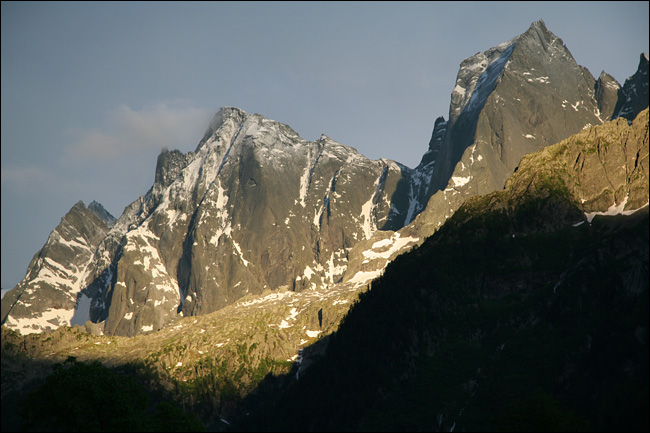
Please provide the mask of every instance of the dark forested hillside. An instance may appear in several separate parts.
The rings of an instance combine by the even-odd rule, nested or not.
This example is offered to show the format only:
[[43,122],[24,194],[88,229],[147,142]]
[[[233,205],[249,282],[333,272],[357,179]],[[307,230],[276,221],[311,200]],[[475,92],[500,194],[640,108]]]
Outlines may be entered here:
[[301,376],[298,382],[266,413],[243,427],[264,430],[450,430],[566,430],[648,430],[648,207],[631,216],[598,217],[592,222],[551,231],[521,230],[521,221],[533,222],[538,215],[566,212],[567,203],[551,194],[546,200],[525,203],[512,213],[496,211],[475,215],[462,222],[462,218],[476,211],[480,203],[465,205],[443,230],[428,240],[421,248],[396,260],[353,308],[330,343],[326,356]]

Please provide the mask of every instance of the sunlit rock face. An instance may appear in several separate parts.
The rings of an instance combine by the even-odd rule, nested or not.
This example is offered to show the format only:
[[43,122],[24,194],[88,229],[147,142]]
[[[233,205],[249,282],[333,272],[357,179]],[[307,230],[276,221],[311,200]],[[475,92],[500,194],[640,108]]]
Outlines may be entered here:
[[622,117],[626,119],[631,123],[637,116],[640,112],[649,106],[649,77],[648,73],[649,69],[649,60],[647,52],[640,55],[639,64],[636,73],[627,79],[619,92],[619,97],[614,111],[613,118]]

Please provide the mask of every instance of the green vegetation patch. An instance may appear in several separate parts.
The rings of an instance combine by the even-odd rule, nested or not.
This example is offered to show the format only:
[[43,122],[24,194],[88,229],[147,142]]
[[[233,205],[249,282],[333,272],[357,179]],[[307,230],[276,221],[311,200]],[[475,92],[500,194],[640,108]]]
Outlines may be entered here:
[[46,378],[42,385],[27,394],[20,403],[21,429],[28,431],[205,431],[203,425],[191,414],[187,414],[177,405],[170,401],[160,401],[154,404],[144,387],[135,378],[113,371],[97,362],[87,363],[78,362],[72,355],[66,362],[55,364],[51,375]]

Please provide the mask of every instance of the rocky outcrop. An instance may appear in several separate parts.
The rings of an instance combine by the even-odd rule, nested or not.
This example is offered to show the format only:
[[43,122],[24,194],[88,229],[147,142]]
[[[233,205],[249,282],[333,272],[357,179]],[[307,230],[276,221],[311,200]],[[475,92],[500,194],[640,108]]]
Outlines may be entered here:
[[542,187],[550,178],[557,179],[557,187],[566,193],[584,213],[589,222],[596,214],[607,214],[628,213],[648,205],[649,197],[648,183],[650,179],[648,125],[648,108],[637,116],[631,126],[623,117],[578,133],[555,145],[548,147],[541,151],[524,157],[516,173],[506,182],[506,190],[513,196],[528,196]]
[[[519,214],[534,221],[535,227],[531,226],[525,221],[512,221],[516,226],[526,227],[527,232],[539,231],[550,232],[571,225],[576,227],[591,222],[597,215],[629,215],[649,205],[649,159],[648,108],[640,113],[630,126],[623,117],[578,133],[554,145],[524,157],[516,172],[507,180],[504,190],[470,199],[463,206],[464,214],[455,220],[462,224],[463,219],[473,219],[477,213],[502,211],[512,215],[517,208]],[[529,213],[522,212],[524,205],[531,209]],[[532,213],[538,215],[534,219]]]
[[600,113],[600,117],[603,119],[609,119],[613,118],[615,108],[618,101],[621,86],[612,76],[603,71],[602,71],[595,85],[595,95]]
[[154,186],[161,190],[166,188],[178,177],[189,162],[194,153],[190,152],[185,154],[177,150],[168,151],[165,147],[158,156],[155,174]]

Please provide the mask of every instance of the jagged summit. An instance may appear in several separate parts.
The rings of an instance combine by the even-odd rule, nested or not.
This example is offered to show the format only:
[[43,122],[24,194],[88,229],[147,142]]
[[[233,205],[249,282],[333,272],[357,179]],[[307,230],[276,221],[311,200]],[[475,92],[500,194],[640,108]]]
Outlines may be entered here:
[[109,212],[98,202],[93,200],[88,206],[88,210],[92,212],[97,216],[104,222],[109,226],[113,226],[117,219]]
[[530,26],[527,31],[523,33],[516,38],[514,38],[518,41],[522,41],[531,38],[535,40],[535,44],[539,45],[543,48],[547,49],[551,43],[558,39],[561,41],[556,35],[549,31],[543,19],[533,22]]
[[98,202],[93,200],[87,207],[81,199],[72,206],[72,207],[62,219],[62,221],[71,218],[73,218],[77,215],[84,215],[89,212],[104,223],[108,227],[112,226],[116,221],[116,218],[109,212]]
[[70,209],[51,233],[42,249],[35,254],[27,270],[25,278],[13,289],[6,294],[2,300],[2,317],[3,325],[16,329],[23,333],[41,332],[54,329],[62,325],[69,325],[74,315],[79,292],[85,287],[84,276],[87,268],[91,262],[97,246],[109,231],[112,216],[98,203],[94,202],[87,208],[83,201],[79,201]]
[[602,71],[595,85],[595,96],[600,113],[600,117],[604,119],[609,119],[613,118],[614,110],[619,98],[619,94],[621,87],[615,78],[603,71]]
[[219,111],[214,115],[203,137],[199,143],[195,151],[198,152],[203,145],[215,132],[221,128],[228,119],[234,119],[238,122],[246,117],[247,113],[240,109],[235,107],[221,107]]
[[409,194],[410,210],[404,221],[405,226],[426,208],[433,194],[441,193],[432,209],[436,214],[434,227],[440,225],[468,195],[481,194],[502,188],[505,180],[517,165],[522,156],[563,139],[587,126],[603,123],[594,94],[595,79],[587,70],[579,66],[560,38],[548,30],[543,19],[532,23],[524,33],[466,59],[461,62],[451,97],[448,121],[440,117],[436,120],[428,150],[411,175],[407,173],[410,183]]
[[618,101],[614,111],[613,117],[625,117],[630,124],[641,111],[649,106],[649,62],[647,53],[641,53],[638,66],[636,72],[626,80],[619,93]]
[[[251,138],[255,139],[254,141],[265,146],[282,145],[292,145],[306,143],[292,128],[285,124],[270,119],[258,113],[250,114],[241,109],[234,107],[222,107],[214,116],[203,138],[197,147],[195,152],[199,152],[205,145],[219,145],[222,141],[218,136],[219,132],[235,132],[235,138],[232,144],[252,144]],[[240,136],[242,140],[236,141]]]
[[[570,54],[561,40],[547,29],[542,19],[531,24],[528,30],[515,38],[502,43],[483,52],[479,52],[461,62],[455,86],[452,92],[449,113],[449,121],[454,122],[465,108],[475,111],[480,110],[488,95],[493,91],[497,80],[517,45],[521,45],[520,50],[531,52],[535,51],[536,58],[553,57],[560,51],[564,51],[560,55]],[[472,102],[471,106],[467,107]]]

